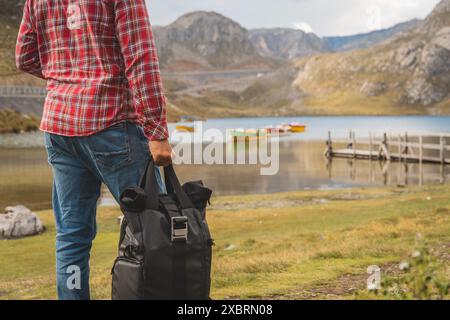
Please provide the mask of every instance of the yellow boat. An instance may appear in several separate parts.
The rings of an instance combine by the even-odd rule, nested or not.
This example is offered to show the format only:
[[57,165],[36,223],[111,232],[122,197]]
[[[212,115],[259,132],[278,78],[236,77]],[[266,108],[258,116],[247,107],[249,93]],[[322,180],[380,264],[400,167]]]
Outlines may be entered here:
[[283,125],[286,126],[287,130],[293,133],[301,133],[306,131],[306,125],[304,125],[297,123],[291,123],[289,124]]
[[177,131],[184,132],[194,132],[195,130],[196,129],[192,126],[181,125],[177,125],[176,128]]
[[291,126],[289,130],[290,132],[297,133],[305,132],[306,130],[306,126],[302,125],[298,125],[300,126]]

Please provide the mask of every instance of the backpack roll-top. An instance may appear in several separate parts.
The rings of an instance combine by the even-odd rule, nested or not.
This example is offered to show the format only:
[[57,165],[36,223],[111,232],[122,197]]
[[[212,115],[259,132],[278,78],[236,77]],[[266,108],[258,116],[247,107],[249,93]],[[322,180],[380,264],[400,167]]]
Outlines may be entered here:
[[212,191],[202,185],[202,181],[190,182],[181,187],[172,165],[164,168],[164,175],[168,194],[160,194],[156,180],[154,163],[151,159],[143,176],[139,187],[130,187],[123,191],[120,198],[120,204],[124,217],[121,224],[119,246],[119,253],[112,270],[112,300],[187,299],[193,299],[198,300],[209,299],[210,289],[210,279],[213,243],[206,220],[206,206],[211,196]]

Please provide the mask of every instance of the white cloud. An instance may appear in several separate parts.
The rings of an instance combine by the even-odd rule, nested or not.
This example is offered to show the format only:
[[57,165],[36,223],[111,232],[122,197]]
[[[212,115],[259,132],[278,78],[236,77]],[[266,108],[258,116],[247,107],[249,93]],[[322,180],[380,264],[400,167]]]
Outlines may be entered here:
[[313,31],[313,29],[310,24],[309,24],[305,22],[296,22],[298,23],[294,23],[294,28],[300,30],[301,30],[307,33],[312,33]]

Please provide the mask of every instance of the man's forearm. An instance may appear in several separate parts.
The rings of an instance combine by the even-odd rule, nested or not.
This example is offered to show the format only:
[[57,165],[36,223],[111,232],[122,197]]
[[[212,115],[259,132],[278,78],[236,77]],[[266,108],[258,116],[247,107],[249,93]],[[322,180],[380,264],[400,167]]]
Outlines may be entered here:
[[145,133],[149,140],[164,140],[168,138],[168,133],[166,119],[166,100],[163,89],[156,47],[146,5],[144,0],[115,0],[116,29],[117,37],[119,41],[126,68],[125,73],[132,91],[136,109],[143,119]]

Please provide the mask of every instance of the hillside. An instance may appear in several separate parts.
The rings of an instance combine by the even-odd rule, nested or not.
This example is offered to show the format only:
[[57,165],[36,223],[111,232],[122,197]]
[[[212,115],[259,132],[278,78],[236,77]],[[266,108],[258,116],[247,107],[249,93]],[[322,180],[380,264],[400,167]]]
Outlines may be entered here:
[[249,39],[248,31],[232,20],[214,12],[207,12],[197,11],[182,16],[174,22],[168,26],[155,28],[155,36],[160,58],[162,70],[175,71],[237,69],[259,68],[263,69],[273,67],[273,62],[259,55]]
[[44,82],[31,76],[25,75],[17,70],[15,64],[15,46],[19,27],[21,20],[24,0],[0,0],[0,69],[0,85],[18,85],[43,86]]
[[450,43],[450,0],[443,0],[427,18],[417,27],[373,48],[357,51],[317,56],[309,59],[298,59],[294,66],[300,70],[292,86],[304,94],[304,99],[295,102],[296,107],[303,112],[341,114],[358,113],[364,108],[366,114],[409,114],[420,113],[437,114],[448,113],[450,109]]
[[363,49],[368,48],[383,42],[392,37],[402,32],[410,30],[419,25],[421,21],[418,19],[413,19],[408,21],[397,24],[390,28],[379,30],[374,31],[367,33],[360,34],[348,36],[325,37],[323,39],[328,46],[331,50],[329,51],[348,51],[358,49]]
[[24,1],[10,0],[0,0],[0,7],[1,5],[0,15],[0,76],[5,76],[9,74],[17,73],[15,66],[14,50],[18,29],[22,14],[22,6]]
[[[176,120],[180,115],[193,114],[201,117],[262,116],[313,114],[330,114],[334,115],[357,114],[371,115],[384,114],[441,114],[450,112],[449,83],[449,37],[450,29],[448,4],[450,0],[444,0],[423,22],[411,21],[389,29],[352,37],[336,38],[329,48],[330,39],[321,39],[314,35],[291,29],[260,29],[248,31],[237,23],[217,13],[197,11],[184,15],[168,26],[154,28],[166,91],[169,97],[169,120]],[[14,46],[22,9],[18,2],[13,0],[0,0],[3,9],[0,13],[0,85],[20,85],[43,86],[44,82],[33,77],[20,73],[15,69],[14,56]],[[0,98],[0,109],[9,108],[29,113],[41,110],[42,101],[37,99]],[[328,52],[333,48],[337,50],[373,46],[368,48],[335,53]],[[252,74],[246,74],[249,69]]]
[[301,30],[291,29],[276,28],[272,29],[258,29],[250,30],[249,35],[251,41],[260,54],[266,57],[289,60],[289,59],[314,55],[320,53],[332,51],[331,49],[325,41],[312,33],[306,33]]

